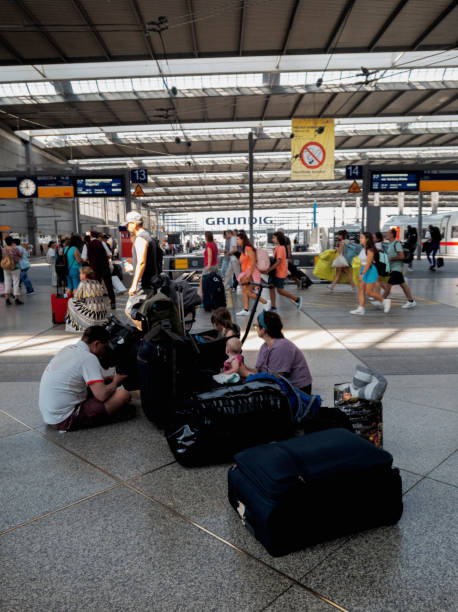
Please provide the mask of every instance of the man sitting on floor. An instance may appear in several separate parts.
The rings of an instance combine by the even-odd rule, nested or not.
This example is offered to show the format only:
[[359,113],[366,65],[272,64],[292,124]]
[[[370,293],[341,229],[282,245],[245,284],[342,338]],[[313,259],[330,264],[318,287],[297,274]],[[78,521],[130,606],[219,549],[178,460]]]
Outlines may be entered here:
[[117,374],[112,377],[104,377],[98,357],[103,355],[109,340],[109,334],[103,326],[94,325],[87,328],[79,342],[64,348],[50,361],[41,378],[39,396],[39,407],[45,423],[57,430],[66,431],[97,426],[129,418],[132,411],[127,405],[130,400],[130,392],[117,388],[127,376]]

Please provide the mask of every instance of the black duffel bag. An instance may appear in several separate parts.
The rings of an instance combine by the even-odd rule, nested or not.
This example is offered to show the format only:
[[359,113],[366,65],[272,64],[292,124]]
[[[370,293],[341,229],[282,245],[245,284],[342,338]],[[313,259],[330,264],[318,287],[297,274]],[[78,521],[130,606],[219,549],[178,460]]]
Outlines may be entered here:
[[294,431],[293,420],[288,400],[278,384],[254,381],[235,385],[231,385],[195,395],[176,411],[173,424],[167,431],[167,440],[176,460],[181,464],[187,466],[206,465],[231,461],[235,453],[246,448],[271,441],[284,439],[292,435]]

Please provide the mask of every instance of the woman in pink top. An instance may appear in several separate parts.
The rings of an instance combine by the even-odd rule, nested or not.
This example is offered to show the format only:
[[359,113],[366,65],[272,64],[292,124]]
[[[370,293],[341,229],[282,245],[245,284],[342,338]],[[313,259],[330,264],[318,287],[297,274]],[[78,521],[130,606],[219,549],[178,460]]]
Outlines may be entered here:
[[218,257],[218,251],[217,246],[214,241],[213,235],[214,234],[210,231],[205,232],[205,237],[206,241],[204,253],[204,267],[200,281],[200,294],[203,300],[202,279],[203,275],[216,271],[217,271]]

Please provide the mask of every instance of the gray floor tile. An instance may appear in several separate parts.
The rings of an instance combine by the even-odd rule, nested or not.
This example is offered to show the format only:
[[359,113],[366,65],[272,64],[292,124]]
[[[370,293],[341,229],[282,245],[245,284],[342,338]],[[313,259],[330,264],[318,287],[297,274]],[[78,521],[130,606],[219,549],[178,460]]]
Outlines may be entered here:
[[352,539],[331,557],[305,577],[303,583],[353,612],[408,612],[455,611],[458,592],[456,577],[456,552],[458,537],[456,530],[456,509],[458,505],[458,492],[456,488],[430,480],[424,479],[407,493],[404,499],[404,514],[397,526],[382,528],[362,533]]
[[124,480],[144,473],[171,462],[174,458],[170,451],[164,435],[137,410],[137,415],[133,420],[96,428],[69,432],[63,435],[46,426],[39,428],[46,436],[78,454],[91,462],[117,477]]
[[385,396],[391,398],[407,402],[417,403],[425,406],[458,411],[458,382],[456,374],[434,374],[436,375],[408,376],[387,376],[388,384],[387,390]]
[[456,452],[447,459],[435,469],[428,475],[431,478],[436,479],[442,482],[450,484],[458,487],[458,452]]
[[1,406],[2,410],[28,425],[31,427],[37,427],[43,424],[43,420],[38,406],[39,382],[0,382],[0,390]]
[[343,539],[314,546],[302,551],[276,558],[270,556],[263,547],[248,531],[242,524],[238,516],[229,503],[227,496],[227,476],[228,466],[216,466],[189,469],[173,464],[133,481],[133,485],[143,490],[156,499],[181,513],[207,529],[291,576],[298,578],[326,557],[334,552],[345,540]]
[[331,612],[336,610],[335,607],[312,594],[299,586],[294,585],[272,603],[272,604],[265,608],[266,612]]
[[435,467],[457,448],[458,414],[450,411],[437,410],[419,405],[390,400],[384,401],[384,447],[394,456],[394,465],[419,474],[426,474]]
[[400,473],[402,480],[402,490],[404,494],[423,478],[422,476],[400,469]]
[[0,410],[0,437],[4,437],[17,434],[28,430],[29,429]]
[[38,432],[29,431],[2,439],[0,446],[0,489],[2,493],[2,511],[0,515],[0,529],[3,530],[31,519],[113,485],[113,480],[45,439]]
[[180,519],[156,504],[124,487],[120,487],[8,534],[2,538],[1,557],[5,563],[0,596],[0,607],[5,610],[127,611],[131,610],[177,611],[181,610],[208,611],[260,610],[292,584],[287,579]]

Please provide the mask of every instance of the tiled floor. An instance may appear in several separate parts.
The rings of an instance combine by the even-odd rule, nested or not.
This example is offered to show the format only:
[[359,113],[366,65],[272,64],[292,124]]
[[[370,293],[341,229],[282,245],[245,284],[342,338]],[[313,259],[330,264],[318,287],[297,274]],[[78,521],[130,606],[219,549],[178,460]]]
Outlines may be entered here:
[[[389,385],[384,400],[385,445],[402,473],[405,511],[399,524],[322,544],[281,558],[272,558],[241,524],[226,500],[227,465],[185,470],[175,462],[161,433],[142,415],[139,407],[135,420],[93,430],[61,434],[44,427],[37,406],[39,380],[45,365],[60,347],[77,338],[50,324],[48,270],[38,261],[30,274],[37,292],[21,307],[0,305],[0,566],[1,570],[0,609],[9,611],[106,610],[322,611],[336,609],[363,612],[442,612],[456,610],[458,595],[456,576],[458,457],[458,339],[457,335],[458,261],[449,261],[446,275],[429,278],[423,263],[408,278],[418,298],[417,310],[400,310],[401,298],[395,291],[393,312],[386,316],[369,307],[365,318],[348,315],[355,298],[345,286],[330,294],[325,285],[316,285],[305,292],[302,313],[284,299],[279,303],[287,334],[304,350],[314,378],[314,389],[330,405],[334,382],[348,381],[360,359],[388,376]],[[252,363],[260,342],[252,332],[245,345],[245,360]],[[197,326],[206,327],[209,317],[200,311]],[[235,311],[241,305],[238,294],[234,298]]]

